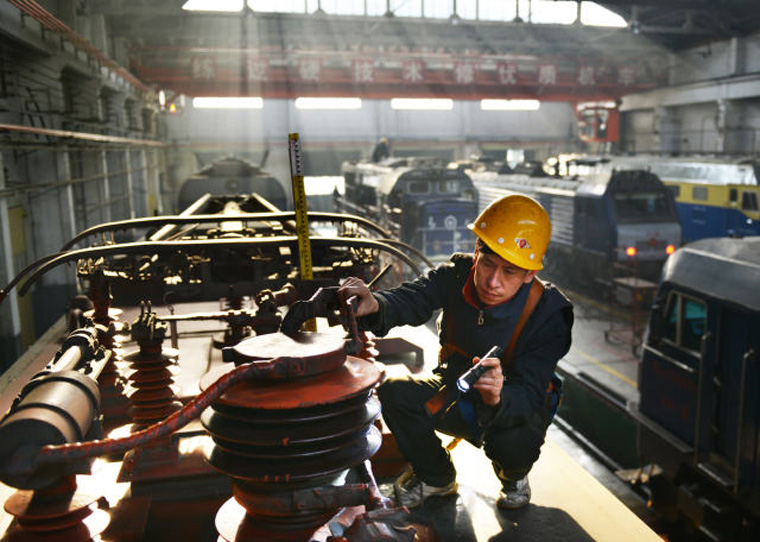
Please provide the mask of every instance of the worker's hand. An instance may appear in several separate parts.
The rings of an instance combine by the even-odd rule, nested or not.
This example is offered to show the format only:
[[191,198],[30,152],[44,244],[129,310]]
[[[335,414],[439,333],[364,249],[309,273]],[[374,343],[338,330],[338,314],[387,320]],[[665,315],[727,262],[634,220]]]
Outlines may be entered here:
[[344,302],[351,297],[356,296],[358,299],[358,305],[354,316],[358,317],[376,313],[379,309],[379,304],[377,300],[371,293],[367,285],[361,279],[354,277],[347,277],[340,286],[338,290],[339,299]]
[[[497,406],[501,400],[501,392],[503,385],[503,376],[500,359],[494,357],[490,358],[484,358],[481,365],[491,367],[491,369],[485,372],[472,386],[478,390],[484,403],[490,406]],[[479,363],[480,358],[478,357],[473,358],[473,364]]]

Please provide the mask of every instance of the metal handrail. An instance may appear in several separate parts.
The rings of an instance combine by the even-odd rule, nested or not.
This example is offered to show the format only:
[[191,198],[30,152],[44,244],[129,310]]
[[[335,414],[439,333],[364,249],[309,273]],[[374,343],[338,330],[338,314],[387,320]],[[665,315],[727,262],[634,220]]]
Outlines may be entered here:
[[704,333],[701,339],[700,354],[697,379],[698,379],[697,392],[697,398],[695,410],[695,421],[694,452],[693,463],[696,467],[699,463],[700,445],[702,415],[702,397],[704,385],[704,368],[708,342],[712,337],[712,333],[708,331]]
[[[82,258],[95,258],[130,254],[172,252],[185,248],[196,248],[205,250],[222,248],[226,249],[259,246],[290,244],[297,243],[297,236],[278,236],[248,239],[207,239],[125,243],[114,245],[87,248],[51,255],[41,259],[25,269],[23,275],[36,268],[34,272],[19,290],[19,295],[24,295],[37,278],[51,269],[65,263]],[[311,239],[312,244],[324,246],[341,246],[382,250],[391,254],[406,264],[417,274],[421,274],[422,270],[406,253],[383,241],[342,237],[316,237]],[[0,293],[0,303],[4,299],[12,288],[21,280],[22,274],[19,274]]]
[[733,493],[738,495],[740,472],[741,448],[743,437],[744,408],[746,397],[746,380],[747,366],[750,360],[756,359],[757,353],[754,348],[750,348],[742,357],[742,365],[740,383],[740,390],[738,412],[738,420],[736,440],[736,449],[734,463]]
[[[211,223],[229,221],[272,221],[283,222],[295,220],[295,211],[278,212],[243,213],[226,215],[222,214],[177,215],[156,217],[146,217],[117,221],[96,225],[81,232],[71,239],[61,248],[61,252],[66,251],[78,242],[89,236],[105,232],[132,228],[161,226],[170,225]],[[309,221],[355,222],[379,234],[384,238],[390,237],[390,233],[375,223],[362,217],[337,213],[323,212],[308,212]]]

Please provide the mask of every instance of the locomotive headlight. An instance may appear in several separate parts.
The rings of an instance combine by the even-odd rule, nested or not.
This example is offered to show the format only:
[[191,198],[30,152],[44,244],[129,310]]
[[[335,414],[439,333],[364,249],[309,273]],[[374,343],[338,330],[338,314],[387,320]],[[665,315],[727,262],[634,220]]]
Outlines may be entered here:
[[625,252],[627,256],[632,257],[636,255],[637,251],[635,247],[630,246],[626,248]]
[[674,253],[675,251],[675,246],[672,244],[668,244],[665,249],[666,253],[669,255]]

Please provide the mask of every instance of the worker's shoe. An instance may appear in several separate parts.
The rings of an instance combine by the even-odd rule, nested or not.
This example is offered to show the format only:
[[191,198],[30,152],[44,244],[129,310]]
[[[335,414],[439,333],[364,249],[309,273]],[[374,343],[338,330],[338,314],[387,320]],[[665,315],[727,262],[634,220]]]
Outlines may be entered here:
[[418,478],[415,473],[410,476],[401,476],[394,484],[394,490],[396,498],[396,504],[399,506],[404,506],[408,508],[414,508],[422,505],[424,501],[430,497],[439,497],[456,494],[459,486],[455,480],[446,485],[441,487],[429,485]]
[[515,481],[503,481],[501,490],[497,502],[497,506],[502,509],[515,509],[520,508],[526,505],[530,502],[531,492],[527,476]]

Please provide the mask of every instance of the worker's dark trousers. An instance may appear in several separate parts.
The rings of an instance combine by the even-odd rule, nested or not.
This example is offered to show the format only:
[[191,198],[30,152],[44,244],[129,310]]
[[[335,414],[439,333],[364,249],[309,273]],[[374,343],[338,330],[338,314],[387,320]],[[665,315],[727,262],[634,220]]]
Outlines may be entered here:
[[[401,452],[411,464],[418,477],[426,483],[435,486],[444,486],[456,479],[456,472],[449,455],[435,431],[466,439],[472,442],[478,440],[472,428],[465,422],[459,409],[456,405],[442,415],[431,417],[424,408],[424,403],[437,393],[442,383],[442,378],[436,375],[431,377],[421,377],[409,376],[389,379],[378,388],[378,395],[381,402],[383,418],[395,437]],[[501,480],[517,480],[525,476],[538,458],[540,448],[543,443],[547,424],[543,415],[537,414],[531,418],[508,426],[492,424],[483,435],[483,447],[488,458],[492,461],[494,469]]]

